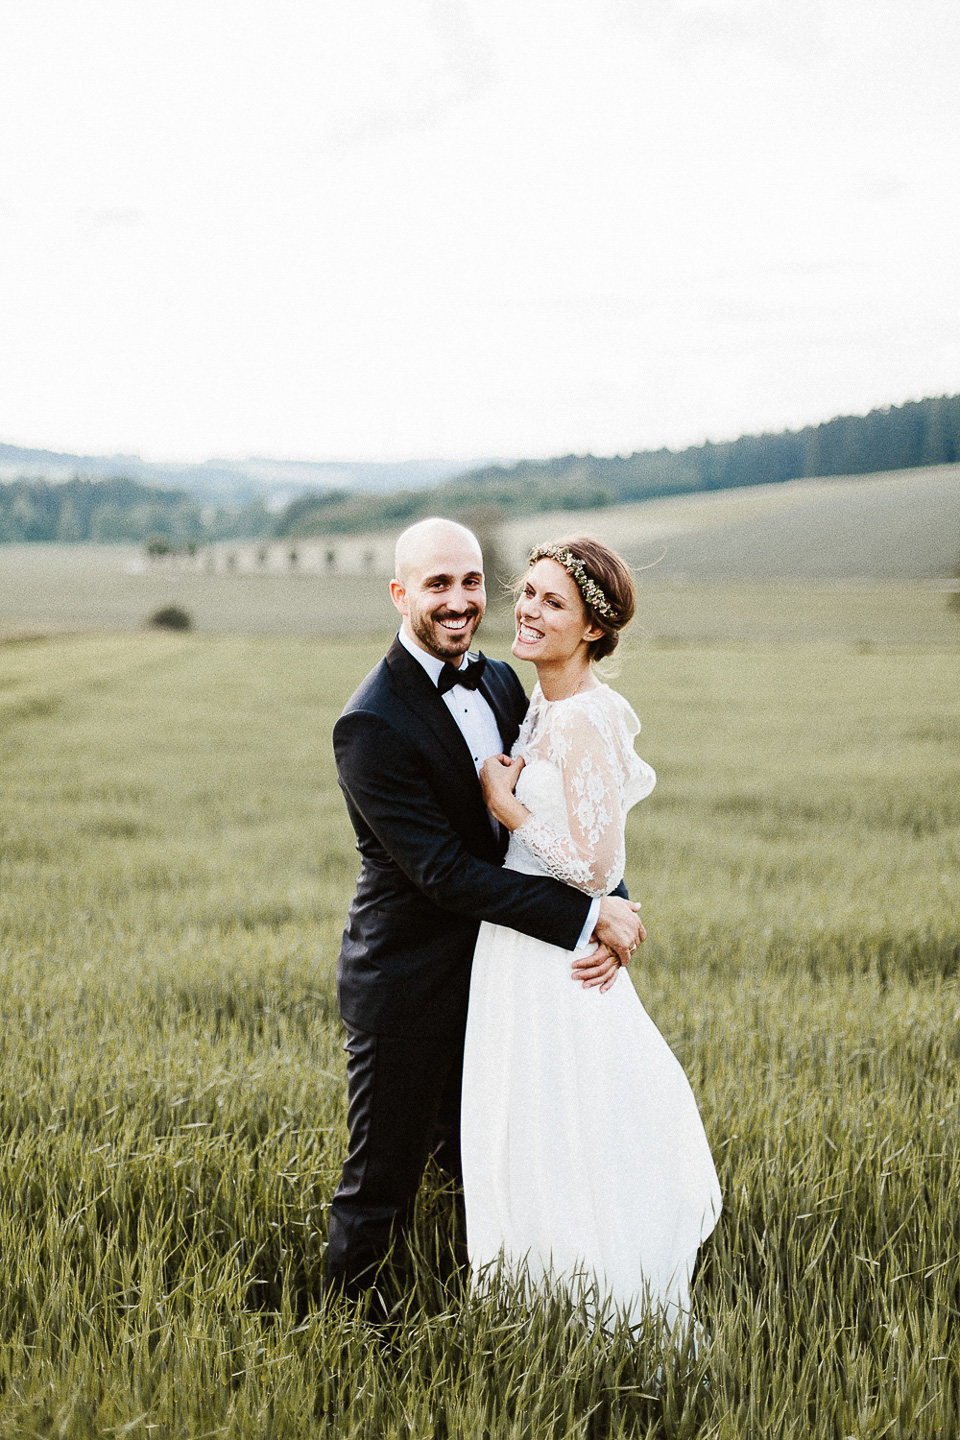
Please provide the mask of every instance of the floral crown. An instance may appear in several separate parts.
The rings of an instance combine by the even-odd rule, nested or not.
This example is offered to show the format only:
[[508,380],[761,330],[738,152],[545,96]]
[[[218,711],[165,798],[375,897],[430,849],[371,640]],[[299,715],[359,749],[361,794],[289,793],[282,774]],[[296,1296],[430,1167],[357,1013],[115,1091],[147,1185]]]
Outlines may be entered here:
[[535,548],[529,553],[528,562],[531,566],[541,559],[549,558],[557,562],[574,580],[586,605],[599,614],[613,619],[617,618],[618,612],[610,603],[601,587],[589,576],[583,561],[572,553],[570,549],[562,545],[552,544]]

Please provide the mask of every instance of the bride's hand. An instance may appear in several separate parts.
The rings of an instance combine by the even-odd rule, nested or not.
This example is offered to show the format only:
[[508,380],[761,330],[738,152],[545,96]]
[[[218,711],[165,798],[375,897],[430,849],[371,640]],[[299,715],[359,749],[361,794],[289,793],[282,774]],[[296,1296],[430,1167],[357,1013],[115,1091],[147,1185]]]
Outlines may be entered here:
[[484,801],[494,818],[511,830],[516,829],[527,817],[529,813],[513,794],[524,762],[521,757],[512,758],[502,754],[490,757],[484,762],[479,775]]
[[597,944],[594,950],[588,955],[572,962],[572,978],[586,988],[598,987],[601,994],[606,992],[615,981],[621,967],[620,959],[603,944]]

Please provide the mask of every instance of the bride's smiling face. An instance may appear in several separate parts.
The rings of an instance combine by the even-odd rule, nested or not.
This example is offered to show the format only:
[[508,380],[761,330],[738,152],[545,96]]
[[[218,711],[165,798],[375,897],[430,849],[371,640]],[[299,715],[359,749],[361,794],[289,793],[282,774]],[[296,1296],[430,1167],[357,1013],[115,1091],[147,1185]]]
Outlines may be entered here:
[[602,633],[591,622],[575,581],[558,562],[544,557],[532,566],[525,578],[515,610],[517,630],[512,652],[515,657],[549,665],[564,664],[582,651],[585,659],[587,644]]

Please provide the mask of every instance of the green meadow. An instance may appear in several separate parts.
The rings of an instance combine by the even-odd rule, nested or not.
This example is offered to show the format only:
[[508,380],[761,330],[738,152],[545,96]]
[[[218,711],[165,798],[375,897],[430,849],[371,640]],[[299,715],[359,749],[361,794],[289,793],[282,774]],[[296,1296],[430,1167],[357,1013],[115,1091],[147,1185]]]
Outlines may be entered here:
[[[445,1262],[450,1202],[437,1175],[428,1178],[412,1239],[396,1257],[398,1303],[389,1326],[317,1299],[327,1211],[345,1148],[344,1065],[333,984],[339,935],[358,865],[331,763],[330,728],[346,697],[382,652],[388,621],[377,636],[118,633],[69,635],[0,645],[0,1435],[58,1437],[493,1437],[604,1440],[622,1437],[910,1437],[960,1435],[960,985],[960,617],[921,591],[889,590],[872,606],[857,592],[755,592],[738,621],[720,589],[685,611],[680,587],[626,654],[615,680],[643,719],[640,750],[659,772],[658,788],[630,817],[628,882],[650,933],[630,977],[693,1082],[717,1163],[726,1207],[695,1280],[700,1339],[596,1330],[561,1296],[476,1298]],[[643,1095],[597,1096],[597,1105],[641,1106]],[[494,625],[489,650],[507,653]]]

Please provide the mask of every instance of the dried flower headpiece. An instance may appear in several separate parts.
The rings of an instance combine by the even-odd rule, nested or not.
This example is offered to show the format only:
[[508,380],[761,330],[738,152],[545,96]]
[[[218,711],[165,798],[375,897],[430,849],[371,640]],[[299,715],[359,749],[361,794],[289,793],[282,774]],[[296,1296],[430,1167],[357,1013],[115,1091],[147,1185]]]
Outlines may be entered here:
[[609,618],[616,619],[618,612],[610,603],[600,586],[588,575],[583,561],[574,555],[566,546],[552,544],[536,548],[529,553],[528,562],[531,566],[541,559],[549,558],[557,562],[574,579],[585,603],[596,612]]

